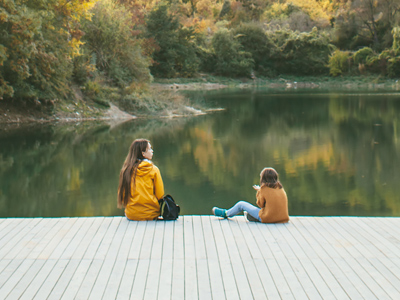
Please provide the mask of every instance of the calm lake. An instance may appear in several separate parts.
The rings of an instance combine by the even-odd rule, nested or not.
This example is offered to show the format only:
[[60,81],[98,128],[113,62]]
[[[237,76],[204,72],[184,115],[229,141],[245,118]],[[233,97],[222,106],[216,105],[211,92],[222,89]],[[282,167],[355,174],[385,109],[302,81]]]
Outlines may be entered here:
[[154,150],[153,162],[161,169],[166,193],[173,195],[180,206],[182,214],[211,214],[212,206],[229,207],[239,200],[255,201],[255,192],[251,185],[259,183],[259,174],[263,167],[273,167],[279,172],[281,181],[288,195],[290,215],[315,215],[400,216],[400,94],[396,92],[379,93],[306,91],[276,91],[259,89],[255,90],[227,90],[190,94],[206,100],[209,106],[226,108],[225,110],[191,118],[135,120],[114,126],[99,122],[37,125],[23,125],[16,129],[0,124],[0,217],[114,216],[124,214],[115,206],[119,172],[132,140],[143,137],[151,140]]

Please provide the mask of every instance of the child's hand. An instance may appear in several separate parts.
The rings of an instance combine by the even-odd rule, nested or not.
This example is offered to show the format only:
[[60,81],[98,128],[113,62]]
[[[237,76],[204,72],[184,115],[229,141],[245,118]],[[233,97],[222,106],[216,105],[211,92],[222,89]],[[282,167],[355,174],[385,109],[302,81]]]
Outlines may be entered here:
[[260,188],[260,186],[258,185],[253,185],[253,188],[258,191]]

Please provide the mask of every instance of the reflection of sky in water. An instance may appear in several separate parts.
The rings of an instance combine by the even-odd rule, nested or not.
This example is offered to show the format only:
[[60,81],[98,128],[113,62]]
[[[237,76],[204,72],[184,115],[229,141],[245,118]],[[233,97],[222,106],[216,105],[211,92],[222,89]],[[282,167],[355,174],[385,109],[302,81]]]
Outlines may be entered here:
[[288,195],[290,215],[373,215],[400,216],[399,156],[400,152],[398,119],[400,106],[397,95],[292,94],[269,94],[264,91],[209,92],[204,96],[214,106],[227,108],[223,111],[195,118],[166,120],[135,120],[115,127],[93,123],[53,125],[38,125],[0,131],[0,217],[123,215],[115,206],[119,172],[132,139],[143,137],[150,139],[155,152],[154,161],[161,170],[167,193],[172,194],[181,207],[183,214],[210,214],[212,206],[228,207],[240,200],[255,201],[255,192],[251,186],[258,183],[260,170],[267,165],[277,169]]

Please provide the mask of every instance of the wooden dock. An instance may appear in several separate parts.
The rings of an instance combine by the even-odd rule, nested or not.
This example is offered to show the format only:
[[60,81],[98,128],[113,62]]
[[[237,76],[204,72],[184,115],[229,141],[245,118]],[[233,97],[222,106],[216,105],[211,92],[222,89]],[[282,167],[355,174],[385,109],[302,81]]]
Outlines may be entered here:
[[207,299],[400,299],[400,218],[346,217],[292,217],[288,224],[271,224],[249,223],[241,216],[226,221],[210,216],[183,216],[177,221],[133,222],[121,217],[63,218],[21,218],[0,219],[0,299]]

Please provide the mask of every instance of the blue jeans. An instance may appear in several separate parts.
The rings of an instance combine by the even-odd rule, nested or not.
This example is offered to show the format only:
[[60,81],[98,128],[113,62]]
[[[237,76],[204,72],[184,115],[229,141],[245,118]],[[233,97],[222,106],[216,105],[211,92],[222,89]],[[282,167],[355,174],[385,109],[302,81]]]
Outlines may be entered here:
[[245,211],[254,218],[261,222],[259,215],[260,208],[257,207],[245,201],[239,201],[231,208],[226,212],[227,217],[232,217],[244,211]]

